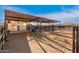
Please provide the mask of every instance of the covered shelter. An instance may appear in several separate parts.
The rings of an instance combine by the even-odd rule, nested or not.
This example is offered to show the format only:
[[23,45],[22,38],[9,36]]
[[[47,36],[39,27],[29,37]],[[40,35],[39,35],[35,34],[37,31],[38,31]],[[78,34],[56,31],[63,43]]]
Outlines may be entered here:
[[[19,32],[24,31],[31,31],[33,29],[31,28],[35,26],[33,26],[35,23],[38,28],[40,33],[42,28],[43,30],[44,25],[43,27],[42,24],[46,25],[44,24],[53,25],[54,25],[54,23],[60,22],[58,21],[49,19],[41,17],[31,15],[19,13],[14,11],[6,10],[5,11],[5,26],[7,30],[11,31],[15,31]],[[52,28],[51,31],[53,28],[52,26]]]
[[[7,34],[8,36],[6,40],[4,40],[8,42],[5,42],[8,44],[4,46],[6,47],[5,48],[3,47],[5,50],[10,50],[7,52],[46,52],[44,53],[51,52],[61,52],[63,53],[68,52],[72,52],[72,30],[63,30],[61,33],[61,28],[67,27],[62,25],[60,27],[59,23],[60,25],[60,21],[52,20],[54,19],[49,19],[41,17],[31,15],[25,14],[20,13],[18,12],[7,10],[5,10],[5,25],[4,23],[5,29],[5,33],[6,35],[7,31],[10,31],[10,35]],[[37,33],[32,33],[34,28],[34,30],[36,30],[35,32]],[[55,30],[58,29],[60,30]],[[51,32],[52,30],[52,34]],[[2,41],[3,43],[3,40]]]

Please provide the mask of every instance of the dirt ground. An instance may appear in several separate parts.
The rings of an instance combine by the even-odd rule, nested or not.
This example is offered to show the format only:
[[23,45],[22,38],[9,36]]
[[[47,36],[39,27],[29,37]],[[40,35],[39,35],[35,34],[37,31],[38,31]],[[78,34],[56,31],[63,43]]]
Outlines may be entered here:
[[[30,45],[32,52],[38,52],[41,51],[42,52],[43,51],[43,52],[45,52],[45,53],[71,53],[72,52],[72,32],[70,32],[70,31],[68,32],[68,31],[64,31],[63,33],[66,33],[66,34],[63,34],[61,32],[60,33],[58,32],[56,30],[57,34],[53,34],[51,32],[44,32],[40,34],[40,33],[30,33],[30,35],[29,35],[29,39],[33,39],[29,41],[29,45]],[[40,49],[35,48],[35,46],[36,44],[34,43],[37,42],[38,45],[40,46],[41,49],[42,49],[42,51]],[[68,35],[67,33],[69,33]],[[34,42],[34,41],[36,41]],[[69,32],[70,32],[70,33]],[[68,36],[69,35],[69,36]],[[33,45],[32,45],[33,44]],[[35,48],[35,49],[34,48]],[[39,51],[38,51],[39,50]]]
[[48,32],[41,32],[41,34],[37,32],[35,33],[29,32],[31,33],[19,33],[15,34],[17,33],[11,34],[10,33],[7,39],[8,40],[4,48],[4,50],[8,50],[8,52],[13,53],[71,53],[72,51],[72,31],[70,30],[56,30],[54,33],[50,31]]

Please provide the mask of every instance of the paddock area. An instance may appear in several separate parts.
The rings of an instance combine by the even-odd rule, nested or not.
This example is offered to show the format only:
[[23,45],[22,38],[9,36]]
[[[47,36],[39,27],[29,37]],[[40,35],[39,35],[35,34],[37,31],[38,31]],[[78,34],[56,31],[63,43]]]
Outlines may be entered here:
[[70,30],[63,30],[65,31],[61,30],[58,30],[54,32],[54,34],[49,31],[50,32],[46,31],[41,33],[39,32],[26,32],[16,33],[12,33],[7,36],[10,36],[6,39],[8,40],[5,45],[4,48],[4,50],[8,50],[5,52],[16,53],[72,53],[72,31]]
[[75,52],[73,53],[79,52],[78,44],[79,42],[78,38],[79,39],[78,35],[79,31],[77,30],[79,30],[78,26],[60,25],[60,21],[48,19],[44,18],[31,15],[24,14],[18,13],[13,11],[5,10],[5,23],[3,27],[0,32],[1,32],[0,39],[0,50],[1,48],[0,52],[3,53],[71,53]]
[[[69,37],[71,37],[71,38],[67,38],[67,37],[65,37],[67,34],[63,36],[63,34],[62,33],[53,34],[49,32],[45,32],[40,34],[40,33],[30,33],[28,34],[29,44],[30,45],[31,49],[32,52],[38,52],[39,51],[39,52],[45,52],[45,53],[69,53],[70,52],[71,53],[72,52],[72,37],[70,36]],[[60,36],[58,35],[57,34],[60,34]],[[66,33],[65,31],[64,33]],[[72,33],[70,33],[72,35]],[[35,45],[37,45],[36,47]],[[38,48],[39,46],[40,48]],[[37,48],[38,48],[38,49]]]

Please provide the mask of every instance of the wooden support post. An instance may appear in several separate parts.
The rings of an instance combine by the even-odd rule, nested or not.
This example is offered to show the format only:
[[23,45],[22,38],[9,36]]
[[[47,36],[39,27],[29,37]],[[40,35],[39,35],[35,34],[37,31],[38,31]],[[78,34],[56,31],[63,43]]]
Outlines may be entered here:
[[73,29],[73,53],[79,53],[79,27],[78,26],[74,26]]
[[4,28],[7,33],[8,24],[8,20],[5,20],[4,27]]
[[31,32],[30,28],[31,26],[30,25],[30,21],[29,24],[28,31]]
[[46,27],[48,32],[48,25]]
[[5,17],[5,21],[4,25],[5,37],[5,42],[8,40],[6,39],[8,35],[7,30],[8,32],[8,22],[9,22],[6,18],[6,14]]
[[39,30],[39,25],[37,21],[36,24],[37,30]]
[[79,27],[77,25],[76,34],[76,53],[79,53]]
[[48,30],[48,24],[47,26],[47,32]]
[[75,43],[76,39],[76,27],[74,25],[73,30],[73,50],[72,48],[73,52],[74,54],[76,51],[76,41]]
[[41,35],[41,20],[40,22],[40,27],[39,25],[40,29],[40,31],[39,29]]
[[54,22],[52,28],[52,33],[54,33]]
[[50,26],[49,28],[50,24],[49,26],[50,22],[48,22],[48,31],[50,31]]
[[18,31],[20,31],[19,22],[18,20],[18,26],[17,24]]
[[26,33],[27,31],[27,21],[26,23]]

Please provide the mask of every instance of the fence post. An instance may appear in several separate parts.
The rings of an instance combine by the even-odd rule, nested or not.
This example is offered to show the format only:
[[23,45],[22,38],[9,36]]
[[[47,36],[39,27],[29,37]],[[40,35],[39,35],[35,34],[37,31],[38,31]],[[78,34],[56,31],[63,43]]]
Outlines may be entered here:
[[76,42],[76,53],[79,53],[79,27],[77,25],[76,34],[77,39]]
[[72,52],[75,53],[75,47],[76,49],[75,45],[75,41],[76,37],[75,34],[76,36],[76,30],[75,32],[76,28],[74,25],[73,30],[73,47]]
[[79,53],[79,26],[74,26],[73,29],[73,53]]

